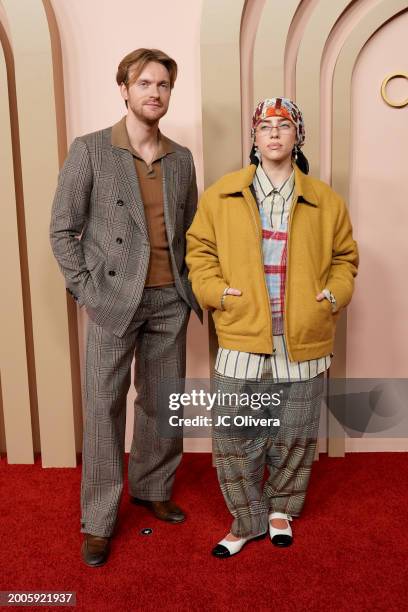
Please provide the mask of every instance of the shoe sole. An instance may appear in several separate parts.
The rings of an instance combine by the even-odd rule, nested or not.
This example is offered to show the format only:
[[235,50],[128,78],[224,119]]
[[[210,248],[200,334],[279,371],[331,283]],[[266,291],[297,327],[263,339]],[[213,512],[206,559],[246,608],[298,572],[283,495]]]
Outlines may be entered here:
[[145,500],[141,500],[137,498],[131,497],[130,500],[134,505],[137,505],[142,506],[148,509],[151,514],[156,518],[161,521],[173,524],[181,523],[185,521],[187,517],[183,517],[182,519],[171,519],[162,517],[158,515],[154,512],[149,505],[149,501]]
[[273,541],[271,538],[271,543],[276,547],[281,548],[285,548],[291,546],[293,543],[293,537],[292,540],[290,542],[286,543],[279,543],[273,542]]

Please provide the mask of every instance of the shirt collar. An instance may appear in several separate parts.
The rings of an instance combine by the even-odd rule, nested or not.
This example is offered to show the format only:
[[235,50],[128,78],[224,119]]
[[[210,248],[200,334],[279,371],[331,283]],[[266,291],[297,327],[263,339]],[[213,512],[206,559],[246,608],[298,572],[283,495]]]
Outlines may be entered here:
[[[218,187],[221,196],[227,196],[233,194],[246,194],[247,198],[252,198],[251,187],[253,185],[254,177],[257,167],[255,164],[251,164],[239,170],[228,174],[219,180]],[[297,196],[297,201],[305,203],[315,207],[319,207],[319,200],[317,195],[313,186],[316,180],[304,174],[295,163],[294,167],[295,183],[295,189]]]
[[[111,143],[113,146],[130,151],[135,158],[142,159],[138,153],[131,145],[126,127],[126,115],[119,122],[112,126]],[[159,135],[159,144],[157,152],[154,159],[153,158],[152,163],[170,153],[174,152],[174,149],[170,140],[162,134],[159,129],[158,137]]]
[[257,167],[254,177],[254,187],[261,204],[271,193],[278,193],[283,196],[285,201],[293,191],[295,180],[295,173],[293,169],[290,175],[278,188],[273,185],[260,163]]

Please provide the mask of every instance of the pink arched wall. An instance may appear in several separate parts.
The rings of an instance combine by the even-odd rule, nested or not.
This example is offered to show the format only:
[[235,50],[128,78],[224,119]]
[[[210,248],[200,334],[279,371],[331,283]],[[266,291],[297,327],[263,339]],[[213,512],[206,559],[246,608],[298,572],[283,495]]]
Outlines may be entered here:
[[[349,309],[348,319],[347,376],[366,378],[408,378],[408,290],[406,285],[408,253],[407,231],[408,223],[407,143],[408,139],[408,106],[394,109],[384,102],[379,93],[382,81],[388,75],[395,72],[408,72],[408,57],[406,51],[406,41],[408,29],[408,11],[385,24],[368,42],[360,54],[353,74],[352,91],[352,150],[350,185],[350,203],[356,237],[360,248],[361,260],[355,295]],[[408,450],[407,439],[350,439],[346,441],[346,450]],[[397,79],[389,83],[387,89],[390,99],[397,101],[408,98],[408,79]]]
[[[348,313],[347,340],[347,376],[352,377],[406,377],[408,366],[408,323],[407,319],[408,293],[403,283],[407,250],[405,234],[408,218],[406,202],[406,144],[408,136],[407,107],[399,109],[388,107],[379,95],[383,77],[393,72],[408,72],[405,48],[408,16],[406,11],[387,23],[370,39],[361,52],[352,76],[350,192],[350,210],[361,254],[361,266],[355,295]],[[117,62],[130,50],[142,46],[161,48],[177,59],[179,74],[172,98],[171,109],[162,124],[163,132],[192,149],[196,163],[199,191],[204,187],[200,37],[204,0],[156,0],[153,12],[150,5],[133,0],[87,0],[51,0],[61,40],[68,144],[78,135],[111,125],[121,117],[125,110],[115,82]],[[208,328],[192,316],[188,336],[188,377],[207,378],[209,374]],[[346,439],[346,451],[373,450],[407,450],[407,439]],[[296,25],[319,9],[319,0],[303,0],[289,30],[291,37],[305,28]],[[390,82],[388,90],[391,97],[406,98],[408,94],[408,80]],[[248,0],[245,9],[252,12],[256,22],[268,0]],[[211,450],[209,441],[186,440],[186,450]],[[380,0],[357,0],[352,7],[364,12],[365,8],[380,4]],[[86,327],[86,315],[79,311],[80,344],[83,348]],[[127,447],[131,436],[133,394],[129,393]],[[295,86],[293,69],[285,77],[286,94]],[[0,19],[7,30],[7,21],[0,1]],[[251,92],[242,91],[242,99],[247,105]],[[284,63],[296,65],[287,54]],[[248,69],[241,56],[241,68]],[[243,87],[252,87],[244,81]],[[348,3],[340,0],[342,6]]]

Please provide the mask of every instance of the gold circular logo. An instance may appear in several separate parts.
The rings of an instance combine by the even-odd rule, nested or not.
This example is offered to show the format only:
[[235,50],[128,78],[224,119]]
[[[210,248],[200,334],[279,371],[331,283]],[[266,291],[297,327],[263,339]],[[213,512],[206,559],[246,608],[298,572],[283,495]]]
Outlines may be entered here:
[[382,83],[381,89],[381,93],[382,97],[387,104],[392,107],[399,108],[403,107],[408,105],[408,98],[407,98],[401,102],[394,102],[389,99],[386,92],[386,88],[389,81],[395,78],[403,78],[408,79],[408,73],[397,72],[390,75],[385,78]]

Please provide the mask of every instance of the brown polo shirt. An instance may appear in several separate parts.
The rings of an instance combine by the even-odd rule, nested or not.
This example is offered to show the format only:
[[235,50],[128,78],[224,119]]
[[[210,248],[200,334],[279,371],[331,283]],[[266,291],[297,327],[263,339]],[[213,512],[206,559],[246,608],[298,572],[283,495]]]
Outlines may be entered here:
[[157,152],[149,167],[131,145],[126,128],[125,116],[119,122],[112,127],[112,145],[129,150],[133,156],[141,195],[143,202],[151,250],[148,270],[145,285],[147,287],[160,287],[174,284],[169,248],[164,217],[163,194],[161,159],[167,154],[173,151],[172,143],[159,132],[159,144]]

